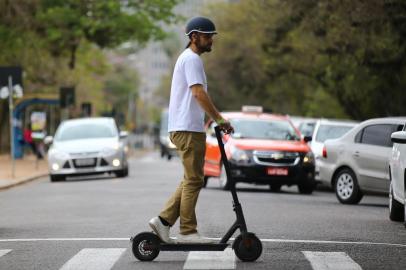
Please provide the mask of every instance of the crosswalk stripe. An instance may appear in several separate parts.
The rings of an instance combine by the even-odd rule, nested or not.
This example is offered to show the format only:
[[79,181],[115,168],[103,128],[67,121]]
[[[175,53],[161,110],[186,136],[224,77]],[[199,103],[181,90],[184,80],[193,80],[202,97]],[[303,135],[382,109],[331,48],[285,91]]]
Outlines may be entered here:
[[59,270],[107,270],[111,269],[115,262],[119,259],[122,254],[126,249],[124,248],[86,248],[88,249],[83,249],[79,252],[62,266]]
[[231,248],[228,248],[223,251],[219,251],[215,252],[211,251],[195,251],[189,252],[187,259],[184,265],[183,269],[236,269],[235,254]]
[[0,257],[1,257],[10,252],[11,251],[13,250],[9,249],[1,249],[0,252]]
[[363,269],[344,252],[320,252],[302,251],[306,258],[311,264],[312,268],[315,270],[361,270]]

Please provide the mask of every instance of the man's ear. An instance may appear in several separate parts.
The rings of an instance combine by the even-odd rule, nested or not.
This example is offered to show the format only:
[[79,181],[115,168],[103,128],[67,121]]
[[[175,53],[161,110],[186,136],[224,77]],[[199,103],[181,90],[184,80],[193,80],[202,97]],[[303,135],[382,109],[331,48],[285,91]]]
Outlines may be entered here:
[[197,32],[193,32],[191,35],[191,41],[195,40],[199,37],[198,36]]

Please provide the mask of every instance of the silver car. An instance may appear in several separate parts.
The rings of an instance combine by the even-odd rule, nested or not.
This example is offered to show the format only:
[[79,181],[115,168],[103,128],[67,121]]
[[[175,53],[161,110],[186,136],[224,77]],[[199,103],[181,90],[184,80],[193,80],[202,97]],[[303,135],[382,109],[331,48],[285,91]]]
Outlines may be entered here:
[[392,149],[391,134],[396,131],[401,130],[406,120],[406,117],[394,117],[390,118],[380,118],[368,120],[363,122],[338,139],[326,141],[323,150],[323,157],[320,161],[323,163],[320,167],[320,179],[327,181],[333,186],[337,197],[340,202],[346,204],[357,204],[362,198],[365,193],[374,192],[387,194],[389,190],[389,159]]
[[315,157],[315,178],[320,184],[325,184],[329,187],[331,187],[330,181],[323,181],[320,177],[320,167],[324,164],[320,161],[322,158],[322,154],[325,141],[329,139],[336,139],[342,136],[347,132],[360,123],[358,122],[346,120],[326,119],[319,119],[316,123],[312,136],[312,140],[309,143],[312,151]]
[[56,132],[54,138],[48,136],[44,141],[52,144],[48,152],[48,158],[49,172],[51,181],[63,181],[68,176],[72,176],[107,173],[115,173],[117,177],[124,177],[128,175],[127,151],[128,148],[123,139],[128,136],[126,131],[119,132],[116,124],[113,118],[103,117],[99,118],[86,118],[67,120],[61,123]]
[[402,131],[395,132],[391,135],[392,141],[394,143],[389,163],[390,177],[389,202],[389,216],[390,220],[395,221],[405,221],[405,209],[406,187],[405,178],[406,180],[406,126],[404,126]]

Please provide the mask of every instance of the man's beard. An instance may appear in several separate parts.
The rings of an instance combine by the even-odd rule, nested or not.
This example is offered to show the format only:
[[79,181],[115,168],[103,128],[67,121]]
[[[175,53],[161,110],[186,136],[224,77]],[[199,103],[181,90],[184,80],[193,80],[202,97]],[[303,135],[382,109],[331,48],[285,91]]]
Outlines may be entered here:
[[200,44],[202,43],[198,42],[197,41],[196,46],[201,53],[208,52],[212,51],[211,50],[211,48],[212,44],[208,44],[205,46],[204,46]]

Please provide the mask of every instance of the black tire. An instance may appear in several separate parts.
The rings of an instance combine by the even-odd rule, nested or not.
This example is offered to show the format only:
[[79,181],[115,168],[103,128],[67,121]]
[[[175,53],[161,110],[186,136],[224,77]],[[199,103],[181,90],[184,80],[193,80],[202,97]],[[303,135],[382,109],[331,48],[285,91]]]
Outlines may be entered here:
[[233,244],[233,248],[236,256],[242,261],[248,262],[252,262],[256,260],[261,256],[262,252],[262,244],[261,242],[255,234],[251,233],[244,233],[246,234],[241,234],[237,236]]
[[282,185],[280,184],[270,184],[269,187],[271,192],[280,192],[281,188]]
[[363,194],[359,187],[357,179],[353,171],[348,168],[344,168],[337,172],[334,178],[334,188],[336,195],[337,199],[343,204],[357,204],[362,200]]
[[394,198],[393,193],[392,180],[390,184],[389,201],[389,217],[391,221],[397,221],[401,222],[405,220],[404,205],[400,203],[395,199]]
[[204,180],[202,188],[203,187],[204,189],[207,185],[209,177],[208,176],[204,176]]
[[115,173],[116,176],[120,178],[122,178],[128,176],[128,167],[125,167],[125,168],[116,172]]
[[219,184],[221,189],[226,190],[230,190],[231,186],[230,180],[227,177],[225,169],[224,164],[222,164],[221,169],[221,170],[219,178]]
[[58,182],[63,181],[65,180],[65,176],[63,175],[50,175],[50,181],[53,182]]
[[167,159],[169,162],[172,158],[172,155],[171,154],[167,154]]
[[135,236],[132,240],[132,251],[134,255],[138,260],[143,261],[151,261],[155,259],[159,254],[160,250],[159,251],[159,246],[161,241],[158,236],[153,233],[149,232],[143,232]]
[[306,177],[307,178],[302,179],[298,184],[298,187],[299,193],[304,194],[312,194],[316,186],[316,182],[313,177],[310,179]]

